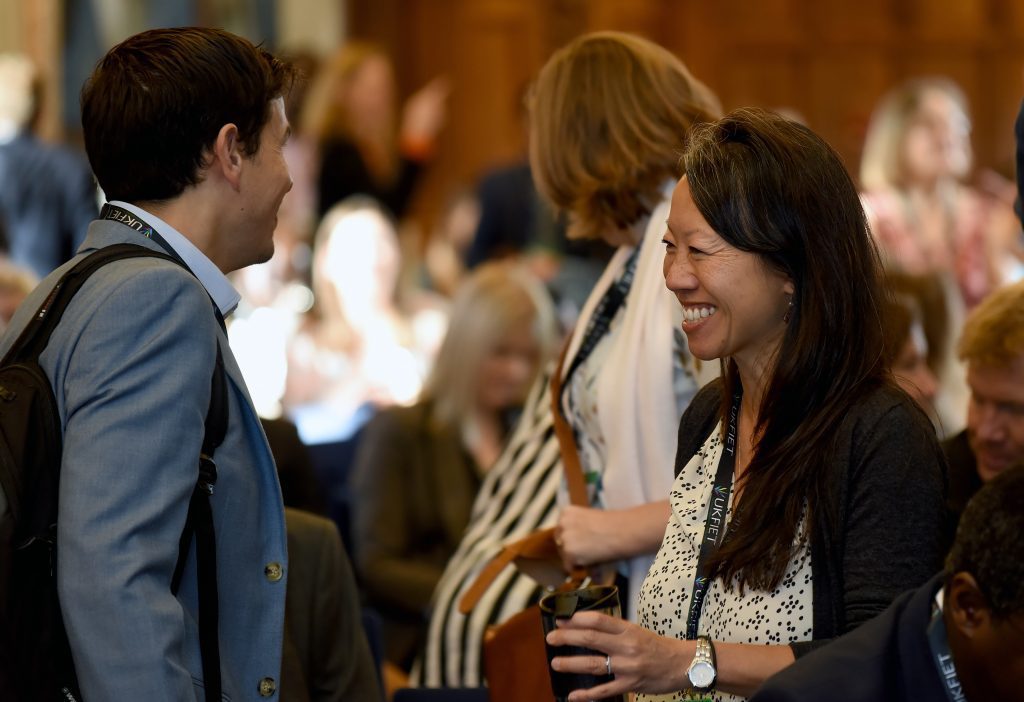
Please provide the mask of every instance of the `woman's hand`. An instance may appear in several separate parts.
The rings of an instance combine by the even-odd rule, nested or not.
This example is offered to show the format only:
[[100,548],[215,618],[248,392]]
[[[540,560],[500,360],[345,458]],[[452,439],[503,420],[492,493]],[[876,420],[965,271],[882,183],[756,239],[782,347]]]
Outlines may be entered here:
[[565,569],[570,572],[575,568],[586,567],[615,560],[615,549],[608,539],[614,532],[614,524],[617,520],[615,512],[592,508],[570,505],[562,508],[555,530],[555,541],[559,549]]
[[421,143],[433,143],[447,119],[447,104],[451,89],[451,82],[445,75],[435,78],[408,98],[404,106],[403,119],[400,132],[402,142]]
[[656,551],[662,540],[670,511],[668,501],[659,501],[624,510],[606,510],[570,505],[563,508],[556,526],[555,537],[566,570],[571,572],[574,568],[593,566]]
[[603,675],[607,674],[606,655],[610,661],[614,680],[589,689],[573,691],[569,698],[570,702],[581,702],[600,699],[629,692],[668,693],[689,687],[685,672],[694,657],[695,642],[663,637],[630,622],[595,612],[578,612],[571,619],[559,621],[558,628],[547,635],[546,642],[553,646],[582,646],[601,652],[595,655],[557,656],[551,662],[552,669],[558,672]]

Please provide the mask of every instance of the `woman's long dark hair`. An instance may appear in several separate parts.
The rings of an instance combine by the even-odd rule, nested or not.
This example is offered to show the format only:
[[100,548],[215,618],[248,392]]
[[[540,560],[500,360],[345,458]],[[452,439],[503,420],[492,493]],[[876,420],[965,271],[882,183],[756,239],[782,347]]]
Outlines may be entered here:
[[[763,262],[792,279],[795,289],[788,324],[758,411],[753,455],[743,478],[743,491],[725,541],[709,563],[713,576],[763,591],[779,586],[790,561],[805,504],[809,509],[806,527],[821,516],[834,527],[836,518],[829,466],[839,426],[856,399],[888,378],[882,351],[880,264],[856,189],[840,159],[831,147],[806,127],[761,109],[739,109],[719,121],[696,128],[682,159],[693,200],[708,224],[733,247],[759,255]],[[740,381],[734,361],[723,361],[723,414]]]

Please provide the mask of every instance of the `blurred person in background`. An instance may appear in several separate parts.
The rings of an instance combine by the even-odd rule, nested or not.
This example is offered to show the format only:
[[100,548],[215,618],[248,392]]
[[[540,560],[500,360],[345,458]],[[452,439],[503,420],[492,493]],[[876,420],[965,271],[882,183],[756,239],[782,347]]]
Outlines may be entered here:
[[313,308],[290,339],[286,353],[288,361],[283,400],[284,414],[296,424],[301,440],[311,448],[315,469],[327,495],[328,507],[348,544],[348,496],[347,479],[361,428],[379,407],[412,404],[419,395],[447,322],[444,311],[434,308],[422,310],[409,316],[397,301],[401,254],[394,221],[381,205],[366,196],[356,196],[334,206],[323,220],[315,236],[312,273],[314,297]]
[[929,364],[929,343],[923,320],[925,314],[921,300],[915,293],[919,288],[914,277],[891,274],[883,280],[889,295],[882,301],[882,317],[884,332],[882,349],[886,364],[892,371],[896,384],[911,396],[925,412],[937,422],[934,405],[937,389],[937,379]]
[[32,132],[38,113],[41,90],[40,80],[34,65],[26,56],[3,53],[0,57],[0,214],[5,220],[7,253],[13,262],[28,269],[40,279],[72,257],[84,239],[90,222],[97,216],[97,188],[88,164],[81,155],[63,147],[43,143]]
[[363,42],[349,42],[323,65],[310,92],[302,132],[314,138],[319,146],[318,212],[322,216],[343,199],[360,194],[374,197],[395,219],[402,219],[406,214],[423,165],[434,155],[437,137],[446,119],[449,84],[446,78],[436,78],[411,96],[404,104],[400,124],[397,113],[395,80],[391,61],[381,48]]
[[354,197],[332,208],[319,227],[314,244],[313,282],[314,296],[313,316],[292,342],[285,400],[286,412],[294,419],[304,442],[312,445],[345,437],[354,427],[349,424],[361,416],[368,405],[411,404],[418,396],[429,360],[417,355],[412,323],[397,305],[396,294],[401,258],[394,222],[378,203],[366,197]]
[[[936,77],[913,80],[888,93],[876,108],[869,125],[860,168],[862,196],[869,223],[888,269],[913,275],[937,275],[945,287],[949,339],[942,346],[951,351],[966,312],[1003,282],[1003,272],[1020,229],[1009,206],[997,199],[984,197],[978,190],[966,184],[972,168],[971,127],[966,100],[961,90],[950,80]],[[948,352],[939,370],[938,412],[948,430],[955,432],[964,427],[965,388],[962,368]]]
[[1009,207],[995,205],[964,182],[970,175],[973,161],[970,139],[971,124],[965,97],[957,85],[945,78],[927,78],[911,81],[891,92],[880,102],[873,115],[866,136],[860,174],[864,202],[871,227],[889,267],[913,274],[942,273],[950,276],[963,304],[970,309],[1001,283],[1000,243],[1007,240],[1007,231],[1018,231]]
[[431,594],[460,540],[481,481],[498,456],[541,364],[549,360],[555,341],[554,312],[544,287],[526,271],[509,264],[491,263],[478,268],[459,288],[452,306],[449,327],[436,362],[415,405],[381,410],[369,423],[359,443],[353,474],[355,560],[368,603],[382,613],[387,660],[407,672],[425,634]]

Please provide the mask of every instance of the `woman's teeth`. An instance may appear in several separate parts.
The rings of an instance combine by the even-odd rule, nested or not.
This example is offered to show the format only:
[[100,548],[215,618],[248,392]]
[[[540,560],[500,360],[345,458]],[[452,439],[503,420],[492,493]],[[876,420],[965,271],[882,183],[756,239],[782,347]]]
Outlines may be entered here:
[[695,322],[713,315],[717,310],[717,308],[713,306],[702,306],[698,307],[684,307],[683,310],[684,319],[688,322]]

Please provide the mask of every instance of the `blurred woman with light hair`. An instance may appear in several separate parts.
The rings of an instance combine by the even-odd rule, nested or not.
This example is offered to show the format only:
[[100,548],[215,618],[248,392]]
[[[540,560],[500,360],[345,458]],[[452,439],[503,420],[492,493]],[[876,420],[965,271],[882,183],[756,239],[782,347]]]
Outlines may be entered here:
[[439,310],[415,320],[399,308],[396,298],[401,262],[401,253],[394,221],[374,199],[356,196],[334,206],[324,218],[315,236],[313,263],[314,306],[310,320],[291,343],[285,402],[286,412],[295,423],[305,444],[333,443],[350,439],[377,407],[415,402],[436,347],[430,340],[445,323]]
[[322,216],[334,205],[352,195],[367,195],[375,198],[396,218],[404,217],[422,169],[436,148],[436,138],[446,119],[446,104],[449,88],[446,78],[436,78],[408,98],[399,120],[393,65],[383,49],[371,43],[354,41],[345,44],[321,67],[310,89],[301,131],[315,139],[320,148],[320,165],[318,183],[319,211]]
[[965,424],[966,388],[963,368],[950,353],[966,312],[1002,283],[1019,246],[1020,227],[1009,204],[965,184],[972,168],[971,125],[965,96],[956,84],[945,78],[935,77],[912,80],[889,93],[879,104],[871,120],[862,157],[860,176],[863,202],[870,226],[888,271],[937,280],[944,292],[948,338],[939,340],[937,347],[947,350],[934,366],[939,380],[935,403],[942,426],[949,432],[957,432]]
[[542,362],[548,359],[556,337],[553,307],[542,285],[524,270],[505,263],[481,265],[459,288],[453,302],[449,326],[435,364],[415,405],[382,410],[368,424],[359,444],[353,473],[355,562],[371,606],[382,613],[387,660],[407,670],[425,634],[431,593],[459,542],[482,478],[496,459]]
[[972,307],[1001,282],[1005,245],[1019,231],[1010,206],[983,195],[965,184],[972,168],[971,125],[965,96],[958,86],[948,79],[935,77],[912,80],[888,94],[879,104],[872,117],[865,142],[860,171],[863,199],[872,230],[889,268],[913,275],[944,274],[950,281],[951,289],[959,292],[957,303]]

